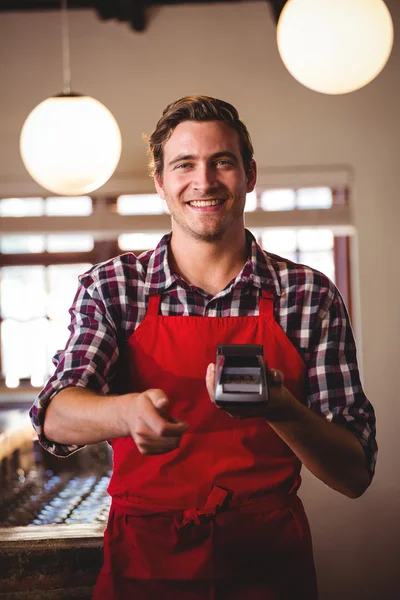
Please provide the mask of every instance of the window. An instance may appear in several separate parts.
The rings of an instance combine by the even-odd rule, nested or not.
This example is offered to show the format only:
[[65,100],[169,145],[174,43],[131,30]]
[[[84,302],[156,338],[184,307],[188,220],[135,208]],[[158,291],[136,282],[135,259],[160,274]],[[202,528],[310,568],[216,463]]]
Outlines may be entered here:
[[[63,347],[68,337],[69,309],[77,288],[77,277],[95,263],[101,262],[126,251],[140,252],[155,247],[162,235],[170,230],[170,218],[164,202],[155,194],[126,194],[118,197],[104,198],[77,197],[71,198],[22,198],[0,199],[0,215],[3,227],[0,239],[0,329],[1,363],[0,387],[41,386],[52,370],[51,360],[55,352]],[[351,297],[349,266],[349,247],[352,230],[348,208],[348,193],[346,187],[336,188],[322,187],[308,188],[264,189],[260,187],[248,196],[245,211],[246,226],[252,231],[261,245],[268,251],[315,268],[327,274],[338,286],[349,308]]]
[[[262,247],[268,251],[293,261],[304,264],[320,271],[327,275],[330,279],[336,283],[336,271],[338,266],[335,262],[335,236],[331,227],[305,227],[301,228],[291,227],[273,227],[253,228],[253,233]],[[327,210],[332,208],[334,201],[334,189],[323,187],[316,188],[284,189],[270,189],[266,190],[258,189],[252,199],[249,212],[276,212],[306,210]]]
[[269,251],[289,259],[295,262],[301,263],[321,271],[325,274],[333,281],[335,281],[334,246],[334,235],[331,229],[306,229],[284,228],[267,228],[259,237],[261,246]]
[[64,347],[68,333],[68,311],[76,291],[78,274],[89,268],[90,264],[82,264],[19,266],[2,267],[0,272],[1,316],[1,344],[2,370],[7,387],[18,387],[20,378],[29,380],[33,386],[41,387],[52,368],[52,357],[57,349]]

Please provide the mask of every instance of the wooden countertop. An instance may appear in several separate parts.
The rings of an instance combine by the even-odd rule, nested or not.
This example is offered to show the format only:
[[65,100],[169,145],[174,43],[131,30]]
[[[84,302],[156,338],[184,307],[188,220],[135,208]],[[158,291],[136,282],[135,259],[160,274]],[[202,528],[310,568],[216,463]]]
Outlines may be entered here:
[[36,547],[41,549],[59,547],[77,547],[77,545],[81,545],[97,547],[102,545],[105,524],[94,523],[92,524],[58,524],[18,527],[6,527],[0,528],[0,556],[5,547],[9,551],[14,548],[15,549],[21,545],[26,548],[28,543],[30,548]]
[[102,550],[104,525],[97,524],[83,525],[51,525],[5,528],[0,528],[0,599],[13,600],[91,600],[93,588],[102,564]]

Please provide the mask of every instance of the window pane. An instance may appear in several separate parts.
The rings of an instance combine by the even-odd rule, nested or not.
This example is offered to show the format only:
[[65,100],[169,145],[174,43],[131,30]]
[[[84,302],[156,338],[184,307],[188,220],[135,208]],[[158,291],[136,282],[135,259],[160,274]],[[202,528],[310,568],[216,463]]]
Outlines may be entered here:
[[94,240],[92,235],[61,235],[49,235],[46,239],[46,250],[49,252],[87,252],[93,250],[94,246]]
[[33,372],[30,379],[31,381],[31,385],[35,387],[42,388],[46,382],[47,379],[54,369],[54,367],[51,372],[47,371],[43,373],[41,372]]
[[117,198],[117,210],[119,214],[124,215],[147,214],[162,214],[169,212],[166,206],[166,202],[157,195],[159,194],[135,194],[131,195],[122,195]]
[[88,196],[83,196],[79,197],[50,197],[45,200],[45,214],[48,216],[87,216],[92,214],[92,199]]
[[319,229],[315,228],[313,229],[302,229],[298,231],[298,244],[299,250],[303,251],[310,250],[329,250],[333,249],[334,239],[332,230],[326,229]]
[[2,318],[13,318],[25,321],[34,317],[46,316],[45,268],[42,266],[17,266],[15,267],[3,267],[0,271],[1,286],[0,291],[0,298],[1,314]]
[[28,368],[30,377],[37,380],[40,379],[44,379],[48,375],[47,364],[47,360],[48,328],[48,319],[38,319],[22,325],[26,325],[24,335],[29,336],[26,345],[26,351],[24,359],[25,368]]
[[[1,322],[1,342],[2,364],[2,375],[11,381],[18,380],[21,375],[20,346],[23,346],[23,334],[21,330],[21,325],[19,322],[8,319]],[[27,369],[22,376],[28,376]]]
[[46,352],[47,352],[46,359],[46,376],[54,371],[54,366],[52,360],[56,352],[65,348],[65,346],[70,334],[68,328],[70,321],[68,313],[64,313],[64,318],[55,320],[48,320],[48,340]]
[[34,216],[42,216],[44,212],[44,202],[43,198],[9,198],[0,200],[0,217],[11,217]]
[[246,212],[252,212],[256,210],[257,204],[257,195],[255,190],[252,190],[254,191],[246,195],[245,213]]
[[118,243],[120,248],[124,251],[137,250],[143,250],[154,249],[159,242],[163,234],[161,233],[144,233],[142,234],[139,233],[135,234],[121,234],[118,239]]
[[330,188],[302,188],[297,191],[296,200],[297,207],[300,209],[315,209],[319,208],[323,209],[332,208],[332,192]]
[[326,251],[304,252],[299,253],[299,263],[304,264],[320,271],[326,275],[334,282],[335,280],[335,270],[334,266],[333,251]]
[[276,189],[274,190],[268,190],[262,193],[261,199],[261,203],[262,209],[268,211],[272,211],[291,210],[295,208],[296,194],[294,190],[290,189]]
[[295,253],[297,246],[297,238],[295,229],[281,228],[270,228],[265,230],[262,235],[262,244],[264,249],[268,252],[274,253],[289,258],[288,253]]
[[0,238],[0,248],[2,253],[7,254],[30,253],[40,253],[44,251],[45,247],[45,240],[44,236],[36,235],[5,235]]
[[69,323],[69,318],[68,311],[74,299],[78,286],[78,276],[88,270],[92,266],[88,263],[81,263],[79,264],[57,265],[52,265],[47,268],[47,272],[49,291],[47,303],[47,314],[52,319],[60,319]]
[[11,382],[17,379],[32,377],[36,379],[43,378],[47,372],[46,357],[47,329],[47,319],[36,319],[32,321],[20,322],[10,319],[6,319],[1,326],[2,358],[2,363],[3,375]]

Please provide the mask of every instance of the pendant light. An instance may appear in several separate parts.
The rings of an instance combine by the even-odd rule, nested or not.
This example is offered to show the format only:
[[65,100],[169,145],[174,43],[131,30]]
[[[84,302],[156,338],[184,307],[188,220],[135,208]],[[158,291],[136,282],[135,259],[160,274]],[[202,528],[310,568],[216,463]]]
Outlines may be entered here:
[[23,125],[20,138],[20,151],[23,162],[31,177],[43,187],[57,194],[70,196],[87,194],[103,185],[111,176],[117,167],[121,153],[121,135],[117,122],[109,110],[95,98],[71,92],[71,84],[67,0],[61,0],[63,63],[63,90],[61,94],[46,99],[33,109]]
[[392,49],[394,36],[393,23],[388,8],[383,0],[288,0],[283,9],[278,22],[277,31],[278,50],[284,64],[293,77],[303,85],[315,91],[327,94],[345,94],[361,88],[377,77],[387,62]]

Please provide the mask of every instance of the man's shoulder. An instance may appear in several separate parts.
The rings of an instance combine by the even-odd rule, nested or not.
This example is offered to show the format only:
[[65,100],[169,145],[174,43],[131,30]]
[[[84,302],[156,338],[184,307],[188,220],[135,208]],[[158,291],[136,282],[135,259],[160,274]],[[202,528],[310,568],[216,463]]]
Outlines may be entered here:
[[146,276],[147,268],[152,251],[148,251],[138,256],[131,252],[124,253],[97,264],[84,273],[79,277],[80,283],[85,286],[89,286],[95,283],[102,284],[121,283],[124,281],[134,284],[135,282],[144,281]]
[[297,296],[302,294],[307,295],[311,293],[316,294],[322,297],[328,297],[332,300],[337,294],[337,289],[334,283],[327,275],[316,269],[305,264],[296,262],[286,258],[266,251],[265,253],[269,267],[274,271],[279,283],[282,294],[292,293],[296,292]]

